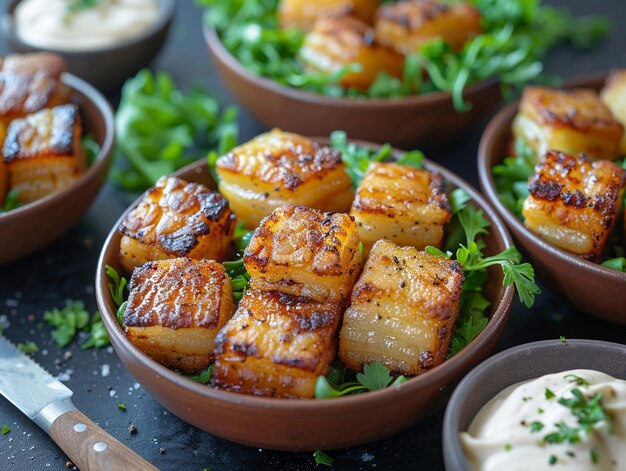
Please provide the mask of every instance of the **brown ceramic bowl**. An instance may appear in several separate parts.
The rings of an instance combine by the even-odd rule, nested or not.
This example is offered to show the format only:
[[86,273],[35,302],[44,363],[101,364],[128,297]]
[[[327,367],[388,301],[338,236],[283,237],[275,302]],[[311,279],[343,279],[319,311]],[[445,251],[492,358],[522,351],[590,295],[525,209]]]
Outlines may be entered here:
[[330,97],[281,85],[267,78],[255,75],[246,69],[223,45],[215,30],[205,26],[204,35],[211,57],[222,79],[239,102],[252,114],[267,127],[276,127],[306,135],[328,135],[335,129],[345,130],[350,137],[376,142],[388,142],[401,148],[421,147],[438,143],[457,135],[473,125],[493,109],[500,101],[500,89],[497,80],[487,80],[468,87],[463,97],[473,105],[470,111],[459,113],[454,109],[450,93],[439,92],[396,99],[363,99]]
[[33,202],[0,215],[0,265],[16,260],[37,250],[52,242],[66,232],[80,217],[87,209],[97,194],[105,179],[113,152],[114,136],[113,112],[109,103],[99,92],[86,82],[70,74],[64,73],[60,79],[72,89],[72,101],[79,105],[84,135],[92,135],[100,146],[101,150],[95,160],[78,180],[68,187]]
[[159,20],[150,28],[136,37],[105,48],[88,51],[67,51],[51,48],[42,48],[30,45],[22,41],[15,30],[13,18],[14,10],[20,0],[9,0],[2,19],[2,31],[10,51],[20,53],[47,51],[57,53],[63,56],[67,63],[70,72],[82,78],[101,90],[109,92],[118,92],[126,79],[133,76],[143,67],[147,66],[160,50],[166,38],[175,13],[175,0],[159,0],[161,15]]
[[[257,447],[292,451],[339,448],[366,442],[392,434],[429,415],[445,404],[452,388],[468,370],[489,354],[504,327],[514,295],[514,287],[502,287],[502,275],[498,270],[490,271],[485,293],[492,304],[489,323],[471,344],[450,360],[428,372],[396,387],[342,398],[321,400],[299,400],[264,398],[227,392],[196,383],[162,366],[148,357],[130,343],[116,320],[116,309],[108,291],[105,270],[107,263],[120,271],[118,256],[121,235],[116,231],[126,212],[114,226],[103,247],[96,271],[96,292],[99,308],[112,344],[122,362],[149,393],[166,408],[185,421],[210,433],[236,442]],[[493,211],[476,190],[460,178],[434,163],[425,162],[426,168],[439,171],[452,185],[465,189],[478,207],[484,210],[491,223],[491,234],[486,239],[488,253],[492,254],[503,250],[511,244],[508,233]],[[205,161],[199,161],[179,171],[175,175],[188,181],[199,182],[212,188],[216,188]],[[316,139],[327,144],[328,140]]]
[[[490,123],[483,134],[479,147],[478,164],[480,183],[484,193],[506,223],[521,247],[527,253],[535,268],[539,280],[569,300],[573,306],[588,313],[610,321],[626,324],[626,274],[586,260],[581,257],[555,247],[525,227],[523,222],[499,201],[491,168],[501,162],[507,154],[507,148],[512,137],[511,124],[518,108],[518,102],[509,105],[499,112]],[[604,84],[604,75],[577,80],[569,83],[566,88],[584,87],[599,90]]]
[[470,471],[470,465],[465,456],[459,436],[460,432],[467,431],[473,419],[484,405],[502,390],[513,384],[546,375],[574,369],[590,369],[600,371],[620,379],[626,379],[626,347],[620,344],[593,340],[568,340],[565,344],[557,340],[549,340],[520,345],[493,356],[470,372],[456,388],[447,406],[443,426],[443,448],[446,471]]

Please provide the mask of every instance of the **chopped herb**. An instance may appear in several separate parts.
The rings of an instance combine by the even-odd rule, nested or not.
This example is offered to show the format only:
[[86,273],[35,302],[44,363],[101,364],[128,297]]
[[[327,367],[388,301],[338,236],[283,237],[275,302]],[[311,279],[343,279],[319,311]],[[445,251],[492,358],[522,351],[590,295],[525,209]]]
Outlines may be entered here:
[[110,344],[110,340],[107,333],[103,322],[99,312],[95,312],[92,316],[90,327],[90,337],[86,341],[81,344],[81,349],[85,350],[91,348],[101,348]]
[[510,451],[512,449],[512,445],[510,443],[506,443],[504,446],[504,448],[506,451]]
[[591,462],[595,465],[598,463],[599,459],[599,452],[597,447],[593,447],[590,451],[590,456]]
[[544,409],[540,408],[539,407],[538,412],[539,414],[543,414],[545,412]]
[[530,429],[531,433],[535,433],[540,431],[544,428],[544,424],[542,422],[538,421],[532,421]]
[[394,385],[398,385],[408,380],[403,376],[399,376],[394,380],[387,368],[379,362],[374,361],[364,365],[363,373],[356,373],[348,369],[342,364],[338,366],[333,365],[327,377],[322,376],[318,376],[315,388],[315,395],[316,399],[320,399],[338,397],[382,389]]
[[561,343],[566,344],[567,342],[566,338],[564,336],[560,336],[559,339]]
[[573,451],[569,451],[569,450],[564,453],[569,457],[573,458],[575,457],[575,453]]
[[127,409],[127,405],[124,403],[120,403],[122,402],[118,403],[118,409],[123,410],[121,411],[126,411]]
[[65,9],[66,21],[68,16],[74,13],[81,11],[95,8],[99,6],[102,0],[68,0],[67,4]]
[[522,400],[525,402],[526,402],[532,399],[530,396],[524,396],[523,398],[522,396]]
[[55,308],[44,312],[43,319],[50,325],[54,327],[51,335],[53,339],[59,347],[65,347],[70,344],[79,330],[84,330],[89,327],[90,315],[85,308],[84,302],[80,301],[70,301],[66,306],[61,309]]
[[548,388],[545,388],[545,393],[544,391],[545,397],[548,401],[549,400],[555,397],[555,393]]
[[327,454],[320,450],[316,450],[313,454],[313,456],[315,459],[315,463],[318,465],[332,466],[334,460]]
[[573,374],[569,374],[565,376],[564,377],[565,380],[571,383],[575,383],[580,386],[589,386],[589,382],[583,378],[579,376]]
[[556,456],[555,455],[551,455],[548,461],[549,465],[554,465],[556,464],[558,460]]
[[26,343],[18,343],[16,346],[19,351],[23,353],[28,354],[35,353],[39,351],[39,349],[36,343],[32,341],[30,341]]
[[201,372],[197,375],[187,377],[193,381],[203,384],[208,384],[210,381],[211,376],[213,367],[213,365],[210,365],[209,367]]
[[8,435],[6,434],[10,433],[11,429],[9,426],[2,426],[1,431],[2,435]]

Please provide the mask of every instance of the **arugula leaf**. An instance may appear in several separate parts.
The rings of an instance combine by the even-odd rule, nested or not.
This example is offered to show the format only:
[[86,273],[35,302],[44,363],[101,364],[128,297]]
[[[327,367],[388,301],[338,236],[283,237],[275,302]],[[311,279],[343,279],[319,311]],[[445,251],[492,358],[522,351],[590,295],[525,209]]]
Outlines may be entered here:
[[154,73],[144,68],[133,78],[127,80],[122,90],[122,97],[115,117],[118,167],[112,175],[125,190],[139,191],[153,185],[160,176],[169,174],[214,149],[221,153],[227,152],[236,144],[238,132],[236,107],[228,107],[221,114],[216,100],[198,88],[185,93],[177,89],[171,77],[165,72]]
[[321,450],[317,450],[313,453],[313,457],[315,458],[315,463],[318,465],[332,466],[334,461],[335,460]]

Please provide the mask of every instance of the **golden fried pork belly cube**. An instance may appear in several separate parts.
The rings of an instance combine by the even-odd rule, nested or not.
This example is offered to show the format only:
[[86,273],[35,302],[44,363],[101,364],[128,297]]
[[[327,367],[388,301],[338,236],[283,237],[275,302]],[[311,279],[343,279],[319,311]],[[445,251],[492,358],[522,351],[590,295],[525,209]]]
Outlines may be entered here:
[[19,201],[23,203],[30,202],[66,187],[75,181],[83,173],[85,166],[84,152],[81,145],[82,125],[77,105],[69,104],[43,110],[12,121],[8,128],[2,151],[4,163],[8,166],[10,189],[19,188]]
[[170,259],[180,257],[223,261],[229,254],[235,223],[235,216],[231,213],[227,200],[217,192],[197,183],[189,183],[179,178],[163,176],[159,179],[154,187],[148,190],[139,203],[124,219],[117,230],[123,235],[120,244],[120,262],[127,273],[149,261]]
[[617,164],[604,160],[591,162],[584,155],[576,156],[558,152],[548,152],[535,167],[535,174],[529,181],[529,195],[524,203],[522,211],[526,226],[552,244],[564,250],[590,258],[599,257],[621,209],[621,196],[626,179],[626,172]]
[[310,69],[322,72],[330,75],[337,72],[344,67],[357,64],[361,67],[361,71],[351,71],[343,75],[340,81],[345,88],[353,88],[363,91],[367,90],[377,78],[380,72],[384,72],[395,77],[401,77],[404,65],[404,56],[391,48],[382,45],[376,42],[373,28],[353,16],[345,15],[337,17],[326,17],[318,19],[312,32],[307,35],[299,54],[299,59]]
[[371,24],[375,12],[378,6],[378,0],[318,0],[314,1],[306,0],[281,0],[278,7],[278,11],[281,27],[284,28],[294,27],[307,32],[312,30],[317,19],[323,16],[331,16],[346,14],[351,14],[368,24]]
[[264,219],[255,232],[244,254],[244,264],[251,277],[250,284],[252,288],[264,290],[275,290],[298,296],[310,297],[320,302],[343,303],[347,300],[353,285],[360,272],[362,261],[362,255],[359,249],[359,235],[353,218],[346,213],[326,213],[306,207],[286,205],[275,210],[271,215]]
[[365,363],[377,361],[389,368],[394,374],[418,375],[442,363],[448,350],[455,324],[459,314],[459,304],[464,276],[460,263],[442,257],[434,256],[413,247],[400,247],[388,240],[381,240],[374,245],[366,262],[363,272],[354,287],[349,306],[345,313],[340,333],[339,357],[350,368],[360,371]]
[[[604,87],[601,92],[601,99],[610,110],[618,121],[624,126],[626,126],[626,69],[616,70],[611,72]],[[620,150],[620,155],[626,155],[626,132],[621,141]]]
[[3,59],[0,71],[0,119],[7,124],[12,120],[43,109],[69,103],[70,99],[70,89],[59,80],[60,74],[67,69],[65,62],[61,56],[49,53],[34,53],[36,54],[12,55]]
[[355,218],[365,254],[367,254],[375,242],[381,239],[388,239],[402,246],[413,246],[421,250],[429,245],[441,247],[444,235],[444,228],[451,218],[450,208],[447,197],[445,183],[441,175],[407,166],[391,163],[372,163],[357,190],[350,214]]
[[216,165],[216,170],[220,179],[219,190],[229,202],[231,208],[240,220],[246,221],[249,228],[256,228],[262,219],[270,214],[274,209],[287,203],[301,205],[328,211],[348,212],[352,199],[351,181],[345,170],[340,153],[329,147],[321,145],[303,136],[274,129],[234,149],[230,153],[219,158]]
[[124,316],[127,337],[134,345],[156,361],[168,367],[191,375],[207,368],[210,363],[216,335],[233,315],[234,305],[230,279],[225,272],[223,265],[214,261],[178,258],[146,263],[134,271],[129,287],[130,293]]
[[317,302],[311,299],[273,291],[247,290],[234,316],[216,337],[215,360],[210,383],[219,388],[240,393],[276,397],[313,398],[317,376],[328,374],[329,365],[335,356],[336,348],[335,333],[341,314],[341,309],[337,305]]
[[559,90],[537,86],[532,86],[525,89],[520,104],[520,110],[513,123],[513,133],[516,138],[521,138],[540,156],[551,150],[575,154],[584,153],[589,157],[612,159],[619,157],[620,142],[624,132],[623,126],[614,118],[609,109],[600,99],[595,91],[587,89]]
[[449,6],[440,1],[432,0],[415,0],[390,3],[383,5],[378,9],[375,20],[376,36],[377,41],[406,55],[417,53],[422,45],[434,39],[441,39],[450,44],[453,49],[460,50],[467,40],[481,32],[480,19],[480,14],[477,9],[465,3],[457,3]]

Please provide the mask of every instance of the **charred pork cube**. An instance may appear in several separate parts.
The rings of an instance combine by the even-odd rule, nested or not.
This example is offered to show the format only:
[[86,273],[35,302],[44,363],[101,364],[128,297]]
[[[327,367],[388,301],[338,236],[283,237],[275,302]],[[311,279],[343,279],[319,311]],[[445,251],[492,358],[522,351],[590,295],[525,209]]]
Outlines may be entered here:
[[249,228],[256,228],[262,219],[279,206],[288,203],[306,206],[328,211],[348,211],[353,197],[350,178],[346,172],[339,152],[296,134],[286,133],[276,129],[259,136],[249,142],[234,149],[228,154],[219,158],[215,167],[220,178],[219,187],[220,191],[229,202],[232,209],[239,219],[247,222]]
[[218,192],[212,191],[199,183],[189,183],[176,177],[161,177],[153,188],[149,189],[140,202],[125,218],[118,229],[123,236],[120,243],[120,261],[125,270],[129,272],[149,261],[185,257],[196,259],[224,260],[229,252],[235,225],[235,218],[229,209],[228,202]]
[[378,0],[317,0],[313,2],[309,0],[281,0],[278,7],[278,11],[281,27],[285,28],[294,27],[303,31],[311,31],[317,19],[324,16],[331,16],[345,14],[351,14],[368,24],[370,24],[378,5]]
[[464,276],[460,263],[442,257],[434,256],[412,247],[400,247],[386,240],[380,240],[373,246],[362,274],[354,287],[349,306],[345,313],[340,333],[339,357],[348,367],[355,370],[361,370],[364,364],[377,361],[389,368],[395,374],[418,375],[442,363],[448,351],[460,307],[459,303]]
[[9,172],[9,187],[19,189],[19,201],[23,203],[30,202],[66,187],[75,181],[82,173],[85,167],[84,153],[81,145],[82,125],[77,105],[69,104],[43,110],[19,119],[13,120],[9,126],[2,150],[3,158]]
[[621,209],[621,197],[626,179],[626,172],[617,164],[604,160],[592,162],[583,155],[576,156],[558,152],[548,152],[535,167],[535,174],[529,181],[529,194],[524,203],[522,211],[527,227],[554,245],[564,250],[591,258],[595,258],[600,256]]
[[170,368],[174,368],[187,374],[194,374],[207,368],[210,363],[216,335],[232,316],[234,311],[231,282],[222,265],[214,261],[178,258],[168,260],[149,262],[134,271],[129,287],[130,293],[124,316],[127,337],[134,345],[156,361]]

